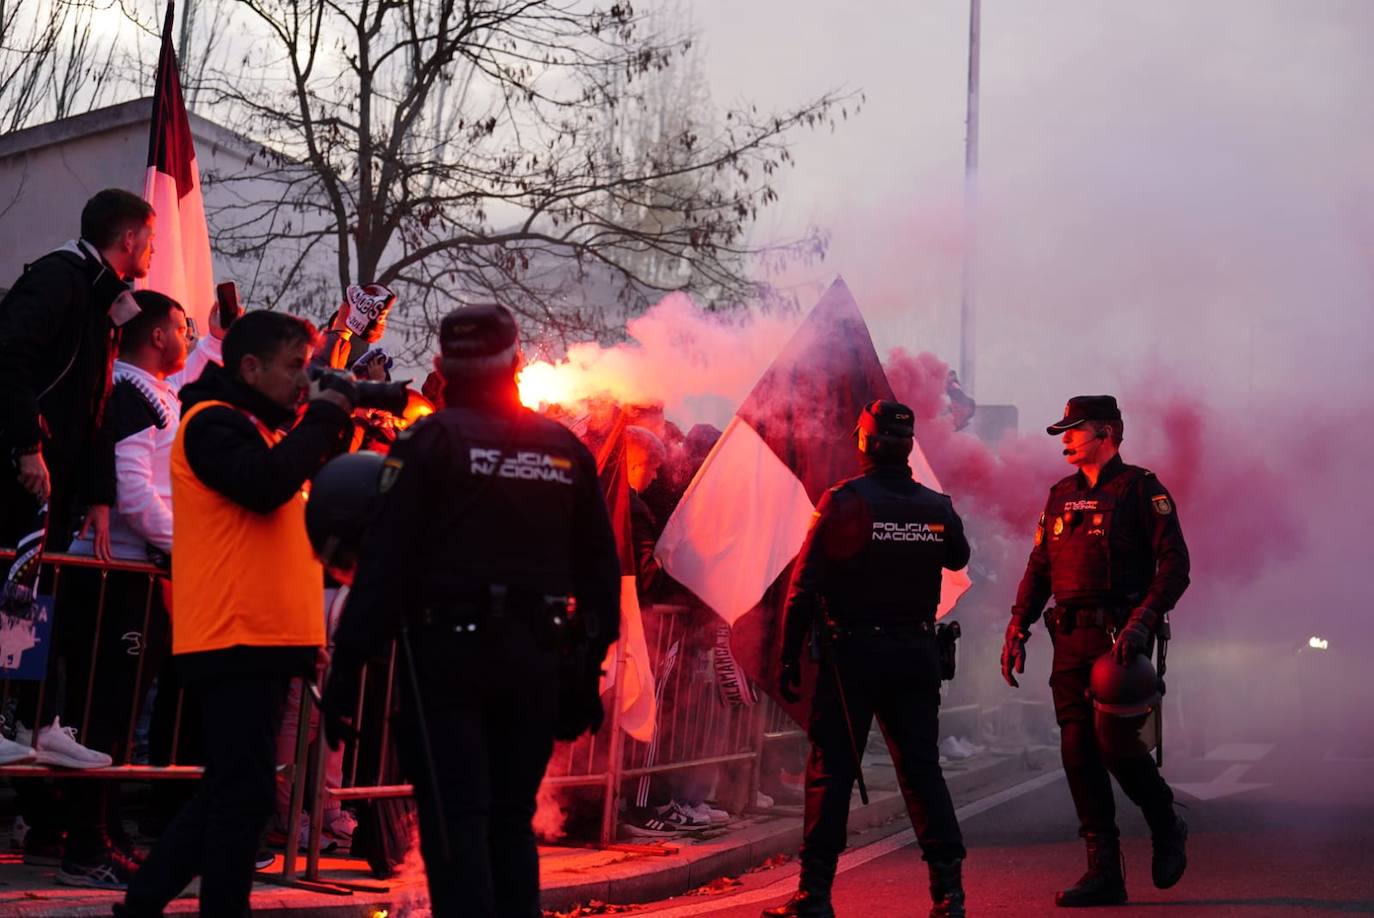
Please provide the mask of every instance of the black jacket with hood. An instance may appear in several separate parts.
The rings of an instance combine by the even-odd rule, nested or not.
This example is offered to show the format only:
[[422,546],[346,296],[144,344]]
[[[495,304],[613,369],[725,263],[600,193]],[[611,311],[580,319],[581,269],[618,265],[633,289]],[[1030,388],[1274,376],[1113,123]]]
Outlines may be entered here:
[[[0,302],[0,437],[6,457],[40,443],[53,485],[55,512],[67,512],[78,495],[86,503],[112,504],[114,499],[113,445],[100,435],[103,406],[111,388],[111,370],[120,336],[111,309],[130,288],[88,241],[73,241],[30,264]],[[132,316],[138,309],[127,296],[118,304]]]

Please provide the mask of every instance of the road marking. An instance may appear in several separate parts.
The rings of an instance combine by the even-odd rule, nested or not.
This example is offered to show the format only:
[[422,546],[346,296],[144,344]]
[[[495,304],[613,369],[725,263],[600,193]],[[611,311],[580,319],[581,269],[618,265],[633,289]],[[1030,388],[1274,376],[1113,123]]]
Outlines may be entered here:
[[[794,892],[800,867],[790,865],[778,879],[764,887],[731,896],[713,896],[707,901],[681,905],[661,910],[646,910],[635,914],[652,915],[656,918],[685,918],[784,897]],[[1056,769],[957,808],[956,816],[961,822],[1055,782],[1064,776],[1063,769]],[[915,843],[914,831],[908,828],[871,844],[846,852],[839,860],[837,874],[843,873]]]
[[1219,746],[1211,750],[1204,756],[1204,760],[1211,761],[1256,763],[1260,761],[1275,748],[1275,744],[1251,743],[1232,743]]
[[1206,783],[1175,783],[1172,788],[1204,801],[1215,800],[1247,791],[1271,786],[1267,783],[1246,783],[1239,780],[1253,765],[1243,763],[1230,765],[1221,775]]

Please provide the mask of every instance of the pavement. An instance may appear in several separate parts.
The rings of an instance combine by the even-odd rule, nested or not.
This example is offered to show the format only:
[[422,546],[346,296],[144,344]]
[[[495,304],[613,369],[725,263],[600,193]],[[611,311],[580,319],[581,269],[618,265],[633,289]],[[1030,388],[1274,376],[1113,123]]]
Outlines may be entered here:
[[[742,882],[737,878],[784,863],[798,849],[801,833],[801,807],[778,807],[746,813],[723,826],[674,836],[651,844],[628,844],[605,850],[558,845],[540,846],[543,907],[554,912],[589,914],[603,910],[603,903],[648,903],[679,895],[708,895]],[[363,862],[342,857],[322,857],[321,878],[329,886],[312,888],[281,884],[280,863],[258,874],[251,900],[255,915],[395,916],[428,914],[422,869],[417,854],[396,877],[383,882],[372,879]],[[51,916],[106,915],[122,894],[60,886],[55,880],[55,869],[24,866],[17,855],[0,856],[0,914],[17,918],[47,918]],[[969,757],[944,761],[946,776],[957,805],[968,805],[1032,778],[1052,772],[1058,751],[1045,746],[1023,744],[1005,748],[979,748]],[[892,764],[876,733],[865,760],[871,803],[864,807],[855,795],[849,828],[856,838],[872,832],[891,832],[908,824]],[[167,909],[168,914],[195,914],[195,885]],[[332,884],[357,884],[370,890]]]
[[[1374,915],[1374,745],[1367,734],[1357,748],[1278,737],[1218,743],[1191,757],[1175,756],[1164,767],[1190,825],[1189,868],[1179,884],[1168,890],[1155,889],[1150,880],[1150,841],[1140,813],[1117,793],[1129,898],[1127,905],[1090,910],[1094,918],[1168,916],[1240,916],[1245,917]],[[1055,891],[1074,882],[1085,867],[1064,772],[1055,767],[1018,784],[960,805],[958,813],[969,850],[964,873],[970,915],[1033,918],[1066,915],[1052,904]],[[893,823],[855,837],[841,862],[834,888],[835,909],[839,916],[923,916],[927,913],[926,871],[909,829]],[[789,862],[771,871],[752,873],[707,898],[681,897],[644,905],[633,913],[648,918],[757,918],[761,908],[782,902],[795,890],[797,867]]]

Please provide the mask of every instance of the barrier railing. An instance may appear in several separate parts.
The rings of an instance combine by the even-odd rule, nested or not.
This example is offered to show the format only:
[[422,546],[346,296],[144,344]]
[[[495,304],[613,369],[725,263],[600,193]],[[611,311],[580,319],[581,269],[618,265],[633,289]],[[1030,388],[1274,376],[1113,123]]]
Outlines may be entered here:
[[[124,561],[103,562],[88,556],[54,554],[43,556],[39,592],[50,599],[51,632],[45,649],[48,659],[43,678],[31,682],[0,678],[0,710],[31,726],[30,742],[37,750],[40,729],[56,715],[68,724],[80,719],[76,738],[84,742],[95,719],[122,712],[117,731],[102,721],[104,735],[118,734],[104,751],[116,760],[110,767],[82,770],[26,764],[0,766],[0,776],[134,781],[199,778],[204,768],[180,762],[187,705],[184,690],[162,695],[155,704],[173,710],[165,764],[134,764],[132,755],[137,727],[153,678],[166,675],[159,665],[170,660],[164,596],[167,572],[147,563]],[[798,735],[779,709],[762,696],[754,705],[732,705],[719,695],[711,661],[714,629],[709,611],[682,606],[647,606],[643,615],[656,682],[657,722],[654,741],[643,744],[626,736],[620,725],[618,692],[626,673],[617,674],[601,731],[571,744],[557,744],[544,780],[545,787],[591,789],[600,793],[600,825],[592,844],[617,848],[622,799],[645,804],[655,783],[719,767],[746,769],[745,785],[751,802],[758,783],[760,753],[766,741]],[[263,878],[335,893],[386,888],[373,884],[321,879],[320,864],[325,809],[330,803],[409,797],[413,787],[396,779],[392,720],[398,692],[405,691],[403,663],[394,645],[385,660],[369,665],[355,711],[355,724],[365,739],[349,745],[341,787],[328,787],[325,775],[328,752],[319,723],[318,698],[309,691],[301,691],[292,761],[278,763],[291,790],[281,874]],[[123,638],[137,651],[130,673],[111,666],[111,646]],[[297,840],[308,815],[304,870]],[[0,570],[13,558],[13,551],[0,551]],[[113,682],[123,698],[110,702]]]

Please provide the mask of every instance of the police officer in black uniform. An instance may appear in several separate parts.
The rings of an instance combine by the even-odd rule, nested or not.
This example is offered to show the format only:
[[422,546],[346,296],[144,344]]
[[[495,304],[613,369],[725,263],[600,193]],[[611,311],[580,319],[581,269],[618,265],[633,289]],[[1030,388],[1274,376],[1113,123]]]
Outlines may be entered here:
[[539,916],[538,849],[531,825],[537,794],[556,734],[568,738],[599,726],[601,711],[597,690],[598,664],[618,631],[620,572],[615,540],[591,455],[569,430],[520,406],[514,377],[520,361],[516,320],[500,305],[475,305],[453,311],[442,320],[436,369],[445,377],[446,408],[406,430],[382,465],[379,509],[363,540],[352,592],[339,623],[325,702],[326,723],[336,743],[355,700],[358,671],[364,661],[386,650],[387,638],[399,633],[402,653],[401,759],[416,789],[421,841],[434,916]]
[[1138,655],[1148,655],[1166,613],[1172,609],[1189,584],[1189,557],[1172,496],[1150,470],[1125,464],[1117,453],[1125,427],[1116,400],[1110,396],[1076,396],[1068,402],[1062,420],[1046,428],[1049,435],[1061,435],[1065,460],[1078,470],[1053,486],[1036,528],[1033,549],[1010,616],[1001,661],[1003,676],[1012,687],[1019,685],[1013,672],[1024,672],[1025,641],[1052,594],[1057,605],[1044,614],[1054,650],[1050,682],[1061,736],[1063,763],[1087,848],[1088,870],[1076,885],[1057,894],[1057,905],[1068,907],[1120,904],[1127,898],[1110,775],[1114,776],[1128,798],[1142,810],[1153,835],[1153,881],[1159,889],[1175,885],[1186,867],[1186,823],[1174,812],[1173,795],[1140,736],[1146,715],[1122,718],[1096,713],[1088,693],[1093,663],[1109,652],[1123,665]]
[[808,728],[812,746],[806,772],[805,822],[799,890],[786,905],[765,910],[764,916],[834,916],[830,895],[838,858],[846,843],[847,816],[859,761],[875,713],[884,730],[918,839],[930,870],[933,916],[964,916],[961,866],[966,849],[939,763],[937,744],[941,670],[934,620],[939,602],[943,569],[960,570],[969,562],[970,548],[950,498],[914,481],[907,461],[915,439],[912,409],[892,401],[875,401],[863,408],[856,430],[862,474],[836,485],[822,497],[792,576],[785,612],[780,691],[787,700],[797,700],[802,652],[809,631],[819,643],[821,665]]

